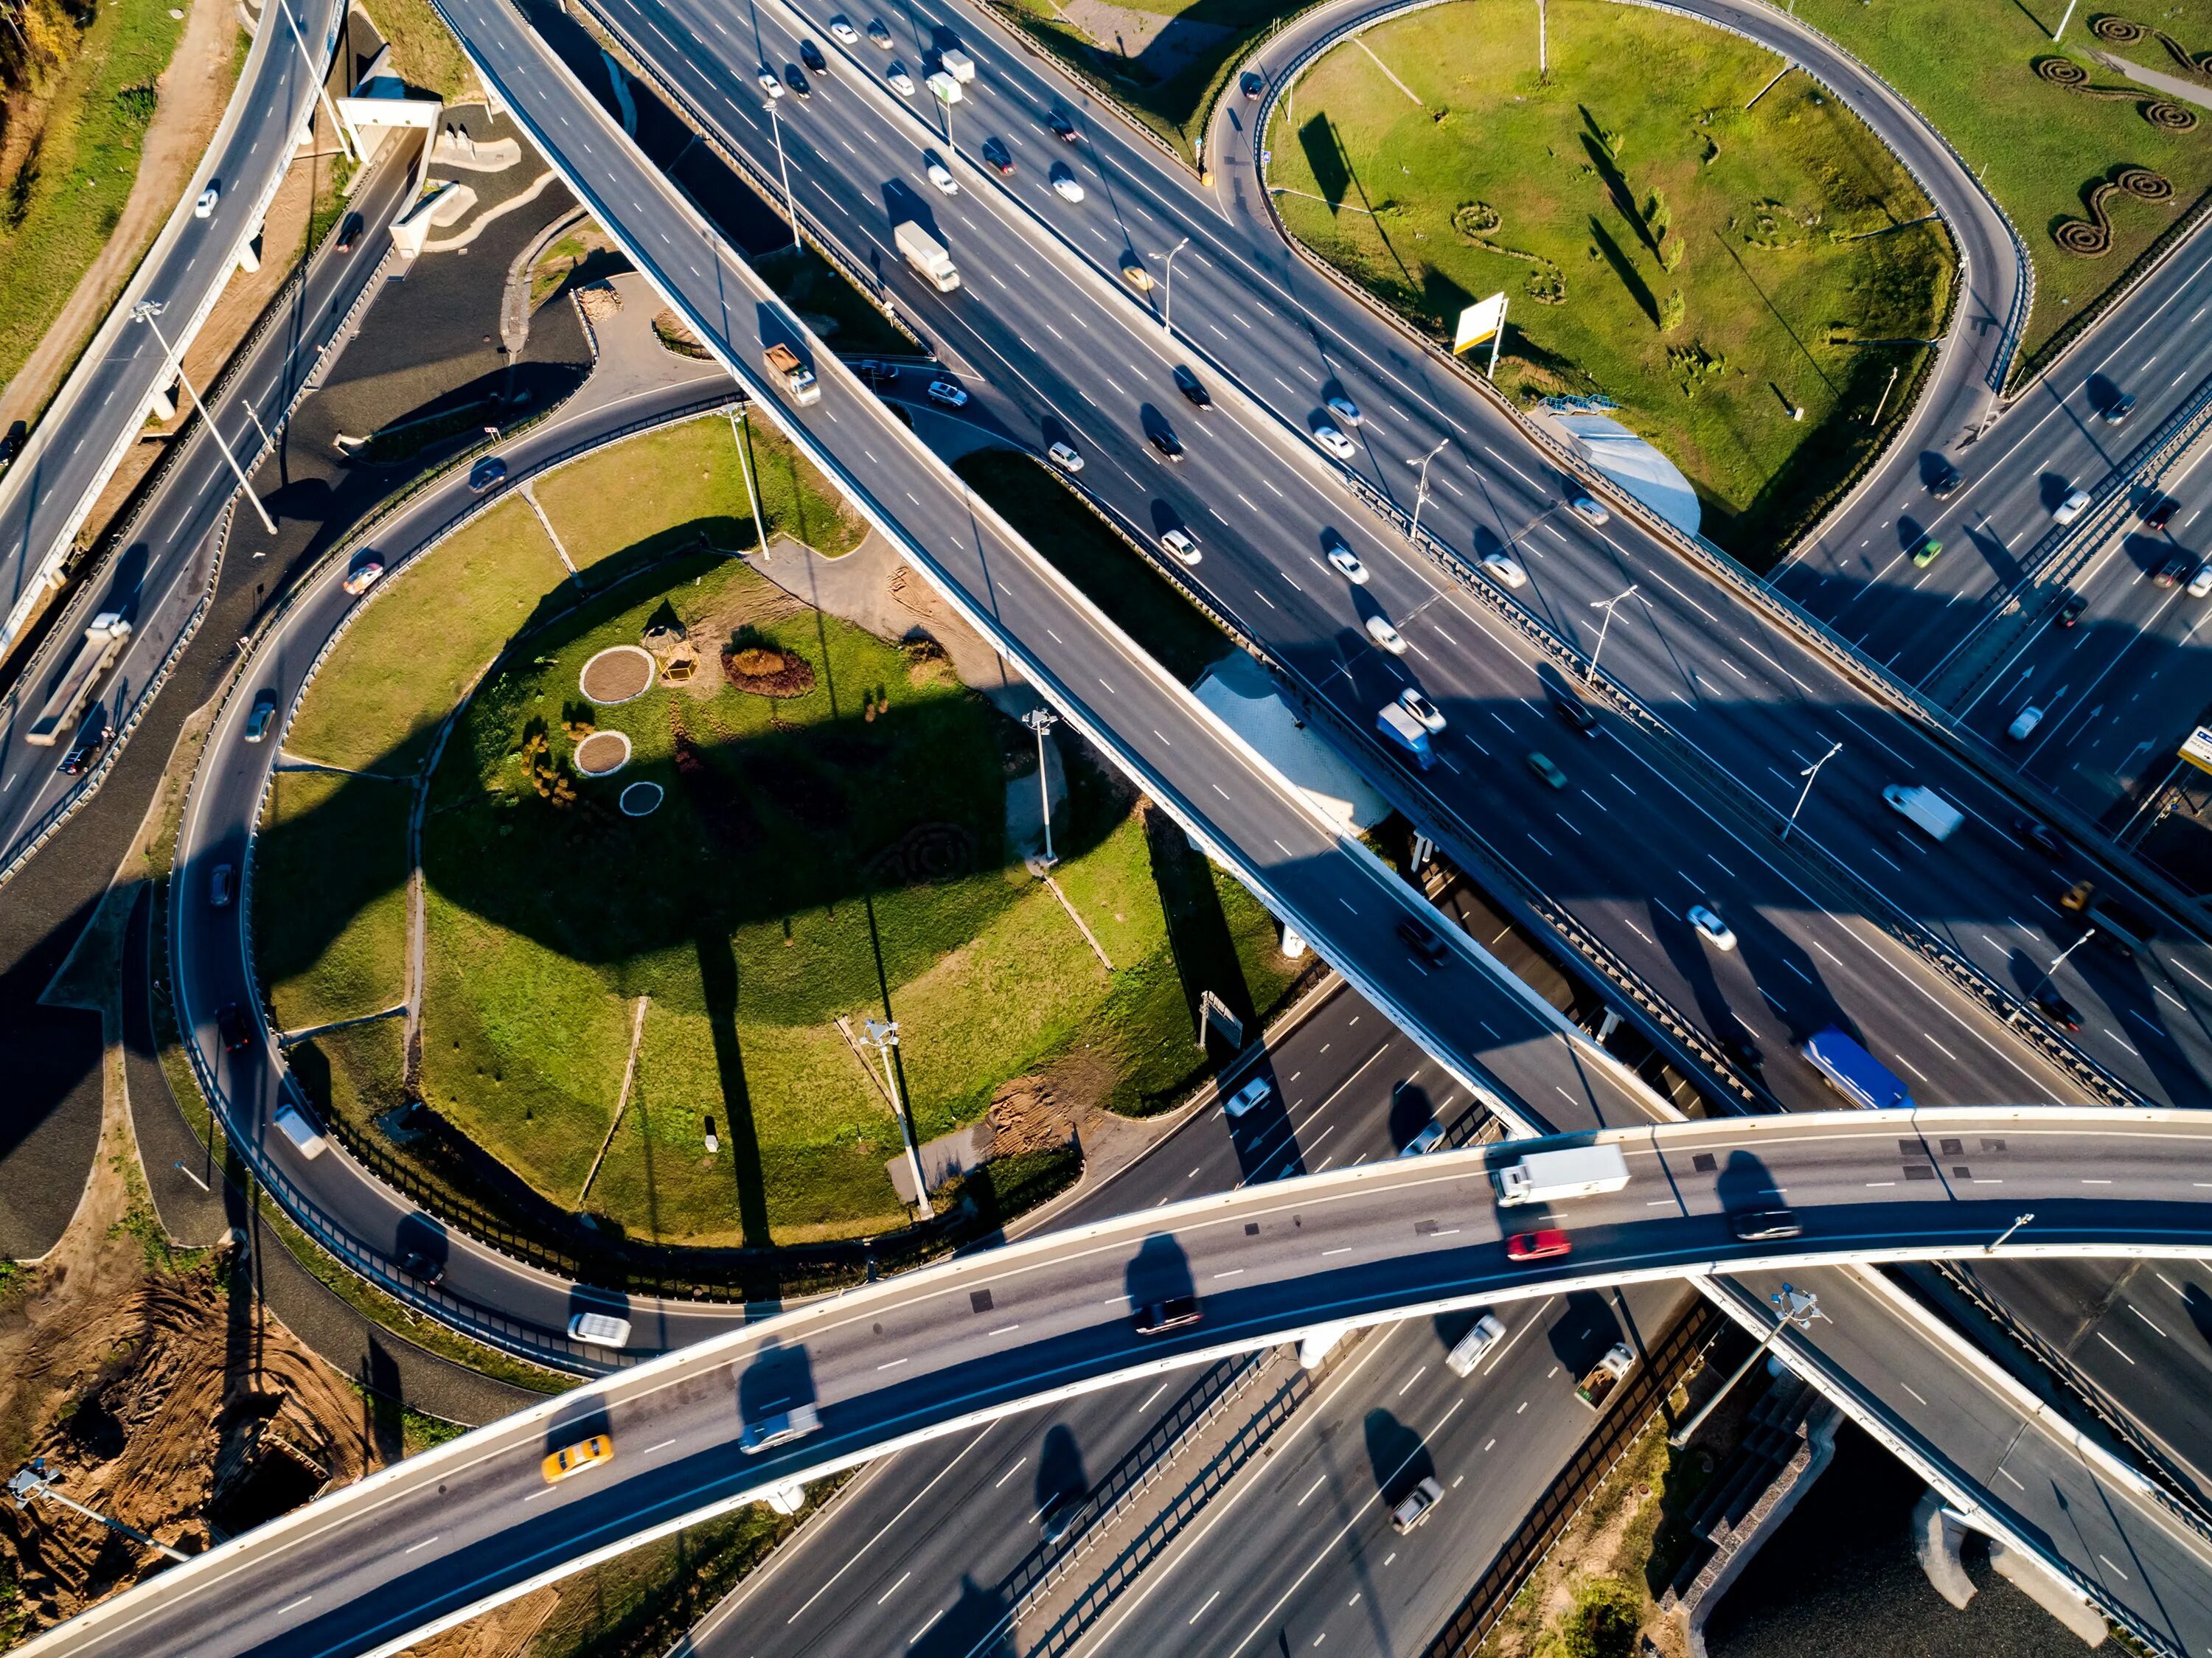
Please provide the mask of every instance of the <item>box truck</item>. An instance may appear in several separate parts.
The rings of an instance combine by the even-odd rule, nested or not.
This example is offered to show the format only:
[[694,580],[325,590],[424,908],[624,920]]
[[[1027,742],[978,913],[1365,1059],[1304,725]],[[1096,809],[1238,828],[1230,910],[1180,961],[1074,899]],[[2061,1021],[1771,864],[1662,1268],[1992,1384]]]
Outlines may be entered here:
[[1515,1162],[1495,1168],[1492,1173],[1501,1206],[1516,1206],[1581,1197],[1617,1191],[1626,1186],[1631,1176],[1619,1145],[1601,1144],[1559,1150],[1531,1152]]
[[1914,1103],[1905,1084],[1840,1028],[1831,1026],[1816,1032],[1804,1045],[1802,1054],[1832,1085],[1856,1104],[1868,1108],[1912,1108]]
[[946,248],[917,222],[905,221],[895,228],[895,241],[901,253],[913,268],[932,282],[939,292],[950,292],[961,286],[961,279]]
[[1946,840],[1964,821],[1965,814],[1933,789],[1917,786],[1888,785],[1882,790],[1886,802],[1939,842]]
[[1383,706],[1376,716],[1377,727],[1387,738],[1407,752],[1421,770],[1431,769],[1437,762],[1427,729],[1402,703],[1395,701]]

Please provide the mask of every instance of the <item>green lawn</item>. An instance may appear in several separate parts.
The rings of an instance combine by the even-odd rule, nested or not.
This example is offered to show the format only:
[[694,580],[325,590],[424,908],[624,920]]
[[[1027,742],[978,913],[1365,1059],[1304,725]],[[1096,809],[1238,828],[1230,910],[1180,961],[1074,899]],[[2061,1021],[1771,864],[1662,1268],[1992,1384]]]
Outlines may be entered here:
[[[1796,15],[1822,29],[1884,76],[1942,131],[2010,216],[2034,260],[2038,290],[2026,342],[2028,355],[2107,288],[2178,213],[2212,187],[2212,111],[2197,107],[2194,131],[2170,134],[2149,124],[2138,111],[2148,97],[2101,100],[2051,84],[2033,72],[2036,61],[2057,54],[2048,36],[2064,10],[2063,0],[1957,6],[1932,0],[1799,0]],[[2111,251],[2100,259],[2070,256],[2053,239],[2064,220],[2083,217],[2086,189],[2122,164],[2151,167],[2172,182],[2172,197],[2161,205],[2117,195],[2108,208],[2112,233]],[[2154,39],[2127,46],[2106,45],[2087,30],[2097,9],[2082,8],[2068,27],[2064,48],[2095,88],[2130,87],[2124,77],[2088,59],[2090,50],[2115,53],[2145,69],[2184,74]],[[2192,55],[2212,50],[2212,18],[2190,19],[2181,9],[2126,7],[2116,15],[2168,32]]]
[[256,897],[276,894],[276,902],[256,902],[252,913],[257,958],[278,1029],[299,1029],[381,1011],[398,1002],[404,994],[405,939],[405,828],[413,792],[404,784],[283,771],[274,778],[266,817],[255,844]]
[[392,48],[392,69],[410,86],[437,94],[451,104],[477,93],[477,80],[471,65],[429,0],[372,0],[369,15]]
[[1332,52],[1304,77],[1269,133],[1279,204],[1293,234],[1439,335],[1471,299],[1503,289],[1510,303],[1500,385],[1522,396],[1601,392],[1675,462],[1701,493],[1706,532],[1754,566],[1762,566],[1846,475],[1873,435],[1866,420],[1897,367],[1905,388],[1926,356],[1918,348],[1856,349],[1841,341],[1926,338],[1943,316],[1954,271],[1947,240],[1934,225],[1910,225],[1929,210],[1927,200],[1858,120],[1802,76],[1790,75],[1744,110],[1782,64],[1735,36],[1664,14],[1590,0],[1561,0],[1549,8],[1552,80],[1539,82],[1534,10],[1488,0],[1466,0],[1388,24]]

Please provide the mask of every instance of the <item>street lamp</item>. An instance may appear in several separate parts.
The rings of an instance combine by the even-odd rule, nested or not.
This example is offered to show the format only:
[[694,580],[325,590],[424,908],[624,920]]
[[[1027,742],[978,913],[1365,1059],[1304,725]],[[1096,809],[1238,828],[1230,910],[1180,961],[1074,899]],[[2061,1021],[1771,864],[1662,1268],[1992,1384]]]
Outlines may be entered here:
[[210,434],[237,478],[241,489],[272,537],[278,532],[275,525],[221,431],[214,411],[209,409],[185,374],[180,355],[173,350],[155,320],[164,310],[164,302],[144,300],[133,306],[132,319],[144,323],[151,331],[163,351],[165,370],[173,366],[183,387],[205,416]]
[[1046,738],[1059,719],[1048,708],[1039,706],[1023,716],[1023,722],[1035,732],[1037,741],[1041,813],[1043,828],[1043,865],[1048,869],[1056,863],[1051,836],[1051,804],[1046,764]]
[[1426,496],[1425,480],[1429,465],[1449,442],[1449,438],[1443,439],[1424,456],[1417,459],[1407,458],[1407,464],[1416,465],[1419,471],[1416,501],[1408,537],[1419,546],[1419,520]]
[[1780,838],[1786,842],[1820,769],[1841,750],[1842,744],[1838,740],[1829,750],[1799,774],[1806,780],[1786,822]]
[[1600,637],[1592,653],[1587,672],[1587,678],[1595,683],[1599,658],[1613,611],[1617,605],[1637,592],[1638,584],[1632,583],[1623,592],[1606,600],[1591,602],[1590,608],[1604,610],[1605,615],[1601,623]]
[[1175,258],[1188,246],[1191,239],[1188,235],[1165,256],[1165,270],[1164,283],[1163,324],[1164,331],[1171,331],[1172,269]]
[[36,1458],[7,1481],[6,1491],[16,1509],[27,1509],[33,1501],[41,1498],[63,1505],[177,1561],[183,1562],[189,1558],[185,1553],[97,1510],[63,1495],[53,1489],[54,1480],[45,1473],[43,1458]]
[[1759,1360],[1785,1328],[1809,1329],[1813,1323],[1827,1318],[1819,1309],[1817,1295],[1797,1291],[1785,1281],[1779,1292],[1768,1298],[1778,1309],[1778,1321],[1749,1357],[1692,1418],[1668,1436],[1670,1447],[1679,1449],[1685,1446],[1716,1407]]
[[2019,1230],[2033,1220],[2034,1217],[2032,1212],[2020,1214],[2008,1227],[1989,1244],[1985,1246],[1984,1254],[1992,1254]]
[[277,9],[289,24],[306,64],[309,75],[332,126],[342,152],[349,161],[357,161],[358,158],[348,140],[344,126],[331,100],[325,83],[326,75],[310,50],[289,4],[279,0]]
[[799,228],[790,179],[787,161],[781,135],[780,118],[776,100],[771,98],[768,104],[787,203],[787,211],[792,231],[794,250],[802,247]]
[[2083,934],[2054,957],[2044,974],[2029,993],[2032,1000],[2034,994],[2050,982],[2057,971],[2075,950],[2094,936],[2099,929],[2093,926],[2085,931]]
[[899,1042],[899,1026],[896,1021],[869,1019],[864,1021],[862,1042],[877,1049],[883,1062],[888,1089],[900,1127],[915,1193],[915,1205],[926,1218],[934,1215],[914,1131],[894,1055]]

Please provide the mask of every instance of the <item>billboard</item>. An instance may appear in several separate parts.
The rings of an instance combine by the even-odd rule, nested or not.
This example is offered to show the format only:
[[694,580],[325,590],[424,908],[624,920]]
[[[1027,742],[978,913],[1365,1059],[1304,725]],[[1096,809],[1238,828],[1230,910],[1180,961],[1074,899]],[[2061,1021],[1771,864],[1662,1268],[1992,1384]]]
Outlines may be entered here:
[[1455,355],[1463,353],[1473,346],[1490,341],[1501,333],[1506,310],[1506,295],[1501,292],[1467,306],[1459,317],[1452,349]]
[[2212,727],[2197,726],[2178,750],[2179,758],[2203,771],[2212,774]]

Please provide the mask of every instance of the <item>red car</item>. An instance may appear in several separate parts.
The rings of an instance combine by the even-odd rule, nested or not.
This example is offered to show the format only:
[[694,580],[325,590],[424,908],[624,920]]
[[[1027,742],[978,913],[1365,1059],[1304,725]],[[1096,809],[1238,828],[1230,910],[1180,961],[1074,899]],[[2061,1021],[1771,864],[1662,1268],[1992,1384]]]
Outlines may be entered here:
[[1509,1236],[1504,1242],[1509,1260],[1522,1262],[1563,1257],[1571,1252],[1571,1245],[1568,1236],[1563,1230],[1547,1229]]

